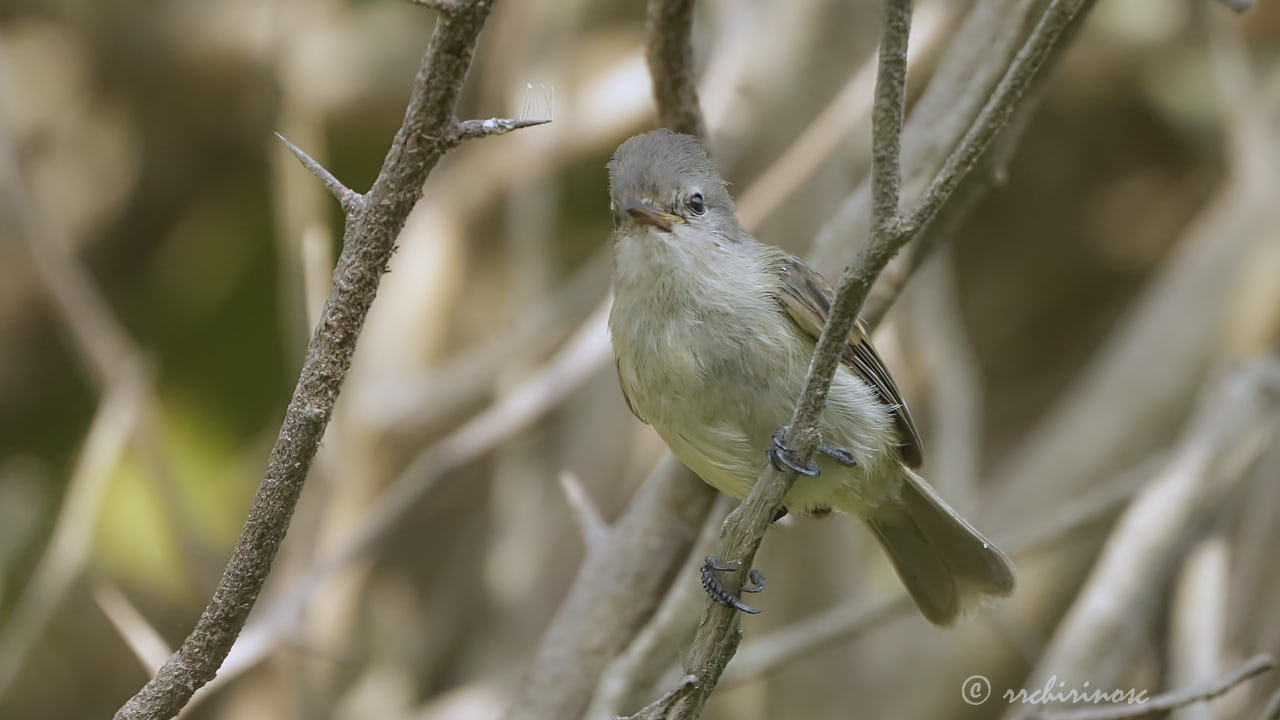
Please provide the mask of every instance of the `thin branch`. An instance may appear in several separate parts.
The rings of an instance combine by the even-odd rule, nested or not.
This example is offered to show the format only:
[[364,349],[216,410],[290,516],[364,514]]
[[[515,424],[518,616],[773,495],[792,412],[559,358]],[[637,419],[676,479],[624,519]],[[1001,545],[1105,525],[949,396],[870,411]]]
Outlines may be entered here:
[[277,131],[276,136],[299,161],[304,167],[319,179],[325,188],[341,205],[344,211],[348,213],[358,213],[362,208],[364,197],[359,193],[354,191],[347,187],[317,161],[292,143]]
[[650,0],[648,5],[645,38],[646,53],[660,125],[675,131],[693,135],[706,142],[706,124],[699,104],[692,60],[692,21],[694,0]]
[[976,166],[956,188],[950,199],[929,224],[919,232],[903,250],[891,260],[872,287],[861,313],[863,320],[871,327],[877,326],[904,289],[908,281],[955,231],[978,203],[988,192],[1007,181],[1007,166],[1019,144],[1026,129],[1039,106],[1046,74],[1042,73],[1036,82],[1038,86],[1025,93],[1014,115],[996,140],[981,157]]
[[586,551],[591,552],[602,545],[609,533],[609,527],[603,519],[598,509],[577,477],[569,471],[562,471],[559,476],[560,485],[570,508],[581,530]]
[[[1188,554],[1177,577],[1170,606],[1167,658],[1169,685],[1173,687],[1191,687],[1210,682],[1222,672],[1229,608],[1230,569],[1233,563],[1230,543],[1223,535],[1215,533],[1200,541]],[[1180,711],[1173,720],[1212,720],[1212,711],[1207,705]]]
[[310,341],[298,382],[241,535],[206,610],[178,651],[162,666],[158,674],[117,712],[116,719],[165,719],[179,712],[197,689],[212,679],[239,635],[269,573],[351,361],[357,339],[404,221],[422,193],[423,182],[448,146],[446,139],[454,117],[454,108],[479,35],[493,4],[483,0],[460,6],[435,27],[430,45],[415,80],[405,116],[375,181],[358,212],[348,212],[342,253],[335,274],[334,289]]
[[1123,720],[1148,716],[1168,712],[1198,702],[1210,700],[1224,694],[1236,686],[1275,667],[1275,662],[1269,654],[1263,653],[1254,656],[1239,667],[1209,682],[1158,695],[1141,704],[1100,707],[1077,711],[1045,713],[1039,716],[1044,720]]
[[88,562],[104,493],[141,411],[142,394],[138,388],[146,383],[139,370],[132,381],[116,381],[100,400],[65,492],[51,536],[28,582],[22,590],[0,632],[0,695],[17,678],[26,654],[39,638],[70,588]]
[[524,119],[491,118],[482,120],[469,120],[456,122],[451,131],[451,139],[455,144],[469,139],[506,134],[515,130],[550,123],[552,119]]
[[905,226],[905,232],[914,235],[928,226],[1009,121],[1023,96],[1050,58],[1093,6],[1094,0],[1054,0],[1045,11],[984,107],[927,191]]
[[92,589],[93,597],[99,607],[148,673],[155,674],[173,651],[158,631],[151,625],[137,608],[115,584],[106,581],[96,583]]
[[[744,228],[753,232],[815,174],[833,156],[841,157],[844,165],[866,161],[861,155],[851,160],[836,150],[847,137],[865,127],[871,111],[876,69],[875,59],[870,57],[855,69],[845,84],[797,137],[742,192],[735,201],[738,217]],[[963,8],[957,2],[928,3],[917,10],[913,19],[912,41],[908,49],[908,63],[932,53],[939,44],[952,37],[954,23]]]
[[1278,688],[1269,698],[1257,720],[1280,720],[1280,688]]

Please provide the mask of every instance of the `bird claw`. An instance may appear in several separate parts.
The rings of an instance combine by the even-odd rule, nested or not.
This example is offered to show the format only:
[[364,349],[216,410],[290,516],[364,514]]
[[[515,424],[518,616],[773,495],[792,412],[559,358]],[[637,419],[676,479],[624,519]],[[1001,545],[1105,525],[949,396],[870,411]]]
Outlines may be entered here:
[[811,459],[806,467],[801,467],[790,458],[791,450],[785,445],[785,437],[788,429],[785,425],[778,428],[773,435],[770,445],[766,450],[766,454],[775,468],[780,471],[790,470],[794,473],[808,477],[817,477],[820,471],[815,461]]
[[[750,614],[759,614],[759,610],[741,602],[740,598],[725,587],[714,574],[717,571],[731,571],[736,568],[722,565],[714,555],[707,555],[701,570],[702,586],[709,596],[719,604]],[[765,585],[765,577],[760,571],[753,568],[748,572],[748,578],[751,584],[742,588],[741,592],[756,593],[764,589]]]
[[857,463],[853,456],[847,451],[842,449],[822,442],[818,447],[817,451],[831,458],[840,464],[846,467],[855,467]]

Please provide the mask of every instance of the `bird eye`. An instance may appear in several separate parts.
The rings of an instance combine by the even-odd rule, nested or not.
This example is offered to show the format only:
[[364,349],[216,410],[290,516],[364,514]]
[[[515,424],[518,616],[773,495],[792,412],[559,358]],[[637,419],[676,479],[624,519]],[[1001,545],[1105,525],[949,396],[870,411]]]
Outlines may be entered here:
[[695,193],[688,199],[688,206],[693,213],[697,215],[705,213],[706,207],[703,195],[700,193]]

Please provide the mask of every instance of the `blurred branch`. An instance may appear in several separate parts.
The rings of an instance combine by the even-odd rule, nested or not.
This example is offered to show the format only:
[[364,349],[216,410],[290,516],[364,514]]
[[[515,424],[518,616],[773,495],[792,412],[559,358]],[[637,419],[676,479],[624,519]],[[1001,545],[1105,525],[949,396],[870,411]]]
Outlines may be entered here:
[[104,582],[95,583],[92,591],[94,600],[149,674],[155,674],[173,651],[160,634],[115,584]]
[[917,291],[906,307],[904,321],[899,324],[909,352],[917,357],[927,384],[932,431],[925,436],[931,438],[930,481],[961,515],[972,515],[978,502],[982,447],[984,391],[980,363],[969,337],[961,311],[961,302],[953,256],[944,246],[929,264],[922,269]]
[[988,511],[994,517],[1061,500],[1108,476],[1110,472],[1166,440],[1171,418],[1182,417],[1210,366],[1223,356],[1223,344],[1209,340],[1217,337],[1230,291],[1250,250],[1271,242],[1276,210],[1272,189],[1280,180],[1280,154],[1272,130],[1276,108],[1266,106],[1267,94],[1250,80],[1237,33],[1208,22],[1218,81],[1226,142],[1228,178],[1187,227],[1160,270],[1069,387],[997,470],[992,485],[999,488]]
[[422,194],[423,182],[443,153],[451,147],[449,139],[455,131],[454,108],[479,35],[493,3],[481,0],[469,3],[450,3],[437,23],[427,53],[415,79],[404,121],[364,202],[353,210],[354,203],[343,204],[348,211],[342,251],[335,274],[334,288],[310,342],[297,385],[240,538],[206,610],[178,651],[163,665],[157,675],[117,712],[116,718],[168,718],[179,712],[197,689],[212,679],[239,635],[269,573],[351,361],[357,339],[404,220]]
[[578,478],[570,471],[562,471],[559,477],[561,488],[582,534],[585,548],[591,549],[606,540],[609,528]]
[[1099,687],[1119,679],[1133,664],[1156,591],[1160,588],[1184,533],[1213,508],[1266,444],[1274,442],[1280,407],[1280,362],[1268,356],[1204,391],[1205,405],[1190,424],[1178,448],[1161,475],[1136,498],[1114,528],[1090,576],[1056,630],[1054,636],[1031,676],[1032,685],[1052,675],[1069,680],[1086,678]]
[[1278,688],[1269,698],[1257,720],[1275,720],[1280,719],[1280,688]]
[[693,69],[692,30],[694,0],[649,0],[645,33],[646,56],[658,111],[659,124],[674,131],[693,135],[706,142],[706,124],[698,101],[696,80]]
[[[1007,164],[1011,159],[1027,126],[1038,108],[1042,92],[1037,91],[1045,85],[1048,73],[1042,73],[1033,83],[1033,87],[1027,91],[1004,130],[980,158],[975,168],[956,188],[951,200],[940,211],[936,218],[891,260],[872,287],[863,308],[862,317],[871,327],[878,325],[905,287],[907,282],[954,232],[977,204],[988,192],[1004,183],[1007,178]],[[1077,17],[1077,23],[1085,17],[1083,13]]]
[[[354,400],[355,412],[361,419],[383,431],[393,430],[402,435],[430,435],[466,410],[491,397],[501,372],[513,356],[540,357],[563,342],[575,322],[579,331],[608,310],[607,286],[613,248],[607,246],[599,251],[569,278],[552,290],[549,298],[497,326],[491,339],[461,350],[424,376],[397,374],[368,380],[363,394]],[[607,352],[600,355],[601,367],[607,363]]]
[[[837,151],[843,139],[863,126],[870,113],[876,70],[875,58],[871,57],[854,71],[845,84],[821,111],[791,143],[738,197],[735,204],[740,222],[749,231],[753,231],[779,207]],[[951,24],[962,9],[959,4],[944,0],[918,7],[913,18],[912,41],[908,48],[908,64],[927,54],[950,36]]]
[[[1012,117],[1023,95],[1060,44],[1061,39],[1068,38],[1093,5],[1093,0],[1054,0],[1048,7],[1005,73],[981,112],[929,187],[906,226],[906,233],[913,236],[928,226]],[[873,216],[878,202],[873,184]]]
[[728,495],[718,494],[697,539],[684,562],[677,581],[672,583],[656,612],[623,653],[616,658],[601,677],[586,718],[616,717],[647,700],[656,689],[666,671],[678,666],[680,656],[688,642],[695,634],[700,610],[705,599],[705,592],[699,583],[679,580],[697,577],[707,554],[712,551],[721,525],[735,503]]
[[[1222,658],[1229,606],[1228,593],[1230,582],[1231,550],[1227,539],[1216,533],[1197,543],[1188,555],[1178,576],[1171,605],[1168,655],[1169,685],[1175,687],[1202,686],[1213,681],[1222,671]],[[1212,720],[1213,713],[1206,704],[1179,709],[1170,720]]]
[[142,397],[137,385],[144,382],[139,371],[133,381],[113,383],[100,401],[69,482],[49,542],[36,565],[31,578],[20,594],[0,633],[0,695],[13,682],[27,652],[40,635],[70,586],[83,569],[89,554],[105,489],[138,419]]
[[1091,708],[1077,711],[1043,713],[1039,717],[1045,720],[1123,720],[1164,713],[1198,702],[1210,700],[1223,694],[1238,685],[1273,668],[1276,664],[1270,655],[1263,653],[1251,658],[1239,667],[1207,683],[1195,685],[1176,691],[1155,696],[1144,703],[1129,705]]
[[[79,258],[69,233],[46,209],[37,194],[28,191],[33,184],[22,177],[18,149],[7,128],[0,126],[0,176],[8,203],[17,221],[18,237],[29,254],[36,278],[92,385],[102,397],[126,389],[137,394],[138,416],[131,427],[130,443],[155,486],[165,510],[173,516],[178,541],[190,568],[204,570],[204,547],[192,531],[189,510],[175,491],[173,462],[161,435],[164,422],[152,383],[149,359],[116,315],[93,274]],[[7,68],[0,58],[0,97],[9,97]]]

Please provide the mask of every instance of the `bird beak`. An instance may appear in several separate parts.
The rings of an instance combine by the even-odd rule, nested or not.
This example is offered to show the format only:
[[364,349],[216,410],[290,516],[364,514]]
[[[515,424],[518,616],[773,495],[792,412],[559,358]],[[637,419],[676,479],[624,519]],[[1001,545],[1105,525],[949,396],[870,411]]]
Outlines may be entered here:
[[632,202],[622,208],[630,215],[634,223],[650,225],[664,232],[671,232],[673,224],[685,222],[683,218],[677,215],[662,213],[650,204],[646,202]]

